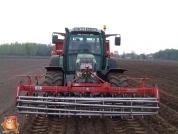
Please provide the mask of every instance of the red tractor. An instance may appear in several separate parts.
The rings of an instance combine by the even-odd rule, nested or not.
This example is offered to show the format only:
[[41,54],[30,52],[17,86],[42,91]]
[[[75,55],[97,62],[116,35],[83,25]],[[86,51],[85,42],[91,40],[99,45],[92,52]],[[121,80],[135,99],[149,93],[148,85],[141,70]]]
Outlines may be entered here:
[[[118,68],[116,60],[110,52],[110,47],[109,40],[106,39],[111,36],[115,36],[115,45],[120,46],[121,39],[119,34],[105,34],[105,30],[95,28],[81,27],[75,27],[72,29],[65,28],[65,33],[54,32],[52,35],[52,42],[54,44],[54,49],[51,54],[50,62],[49,66],[45,67],[47,71],[45,75],[37,76],[28,76],[28,83],[25,85],[19,82],[17,87],[16,106],[20,114],[37,114],[68,116],[111,116],[122,116],[151,115],[158,114],[160,97],[159,99],[159,90],[157,85],[150,87],[146,87],[145,81],[149,78],[130,78],[124,75],[125,69]],[[34,77],[37,80],[42,77],[46,77],[43,85],[32,85],[31,79]],[[130,87],[128,83],[130,81],[139,81],[139,87]],[[58,39],[58,35],[63,36],[65,39]],[[26,91],[26,95],[22,95],[22,91]]]

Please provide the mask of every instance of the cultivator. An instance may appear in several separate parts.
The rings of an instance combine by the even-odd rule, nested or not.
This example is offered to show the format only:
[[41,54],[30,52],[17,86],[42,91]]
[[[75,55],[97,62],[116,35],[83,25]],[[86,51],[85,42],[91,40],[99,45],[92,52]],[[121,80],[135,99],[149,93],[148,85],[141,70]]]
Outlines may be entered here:
[[[145,82],[149,78],[129,78],[124,75],[125,69],[118,68],[117,61],[110,52],[110,42],[106,39],[111,36],[115,36],[115,45],[120,47],[121,38],[120,34],[105,34],[106,26],[104,26],[104,32],[102,29],[83,27],[75,27],[72,29],[65,28],[65,33],[53,32],[52,37],[52,42],[54,44],[54,49],[51,53],[50,64],[46,69],[47,71],[45,75],[35,76],[15,75],[28,78],[27,84],[25,86],[22,82],[18,82],[16,100],[18,112],[24,114],[33,114],[37,115],[39,114],[65,116],[101,116],[99,117],[108,116],[112,117],[117,116],[133,116],[142,115],[140,116],[158,114],[159,105],[159,93],[158,86],[148,87],[145,86]],[[38,79],[45,77],[44,85],[38,85]],[[128,81],[139,81],[139,87],[134,86]],[[32,85],[32,78],[35,78],[37,81],[36,85]],[[58,35],[63,36],[65,39],[58,39]],[[26,95],[23,94],[25,90]]]
[[[18,83],[17,90],[17,97],[16,95],[17,103],[17,107],[20,114],[37,114],[35,115],[42,114],[47,115],[70,116],[101,116],[99,117],[108,116],[112,117],[119,116],[135,116],[142,115],[140,116],[158,114],[159,93],[157,85],[151,88],[145,87],[145,80],[148,80],[148,78],[127,78],[128,81],[135,80],[140,80],[140,87],[131,88],[129,87],[111,87],[109,83],[104,81],[94,74],[88,69],[84,69],[86,70],[79,76],[75,78],[72,82],[68,82],[66,86],[45,86],[31,85],[31,80],[33,76],[28,76],[28,84],[24,85],[20,82]],[[76,80],[80,78],[83,73],[89,73],[93,75],[100,83],[96,84],[90,83],[77,83]],[[26,91],[26,95],[24,96],[21,95],[21,91]],[[154,97],[148,97],[147,94],[154,95]],[[41,77],[34,76],[36,80]],[[40,93],[43,93],[43,96],[40,96]]]

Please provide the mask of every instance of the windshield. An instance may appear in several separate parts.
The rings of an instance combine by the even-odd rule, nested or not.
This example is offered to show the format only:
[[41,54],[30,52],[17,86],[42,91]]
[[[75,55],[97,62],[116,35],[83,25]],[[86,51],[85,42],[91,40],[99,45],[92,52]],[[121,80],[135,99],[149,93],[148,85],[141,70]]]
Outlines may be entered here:
[[89,53],[93,54],[97,63],[97,69],[101,68],[100,67],[101,57],[102,48],[102,44],[101,46],[102,39],[99,34],[94,34],[88,33],[90,34],[71,34],[70,39],[68,53],[68,70],[72,71],[75,70],[75,65],[78,52],[79,53]]
[[69,54],[72,53],[78,53],[82,52],[80,53],[86,52],[96,54],[101,54],[101,43],[99,33],[98,35],[88,34],[71,34],[68,52]]

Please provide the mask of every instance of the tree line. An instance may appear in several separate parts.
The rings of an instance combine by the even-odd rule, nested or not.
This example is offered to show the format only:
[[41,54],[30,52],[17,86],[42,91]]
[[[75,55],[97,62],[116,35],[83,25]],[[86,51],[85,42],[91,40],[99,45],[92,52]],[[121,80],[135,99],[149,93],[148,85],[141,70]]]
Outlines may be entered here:
[[118,58],[122,58],[125,59],[123,58],[137,59],[146,59],[146,56],[148,55],[144,54],[136,54],[133,50],[129,53],[122,52],[124,53],[120,55],[119,54],[117,50],[115,50],[114,53],[114,57]]
[[157,59],[161,60],[159,59],[168,60],[178,60],[178,49],[164,49],[166,50],[161,50],[157,52],[149,54],[143,54],[145,53],[141,54],[137,54],[133,51],[130,52],[132,53],[127,53],[123,52],[123,54],[119,55],[118,51],[115,50],[114,52],[114,56],[116,57],[123,58],[138,59],[148,59],[152,57],[153,59]]
[[[0,55],[20,56],[50,56],[53,49],[53,45],[51,44],[44,44],[32,43],[28,42],[26,43],[22,43],[14,42],[16,43],[4,44],[0,44]],[[154,59],[158,59],[173,60],[178,60],[178,49],[164,49],[166,50],[161,50],[158,52],[150,54],[147,55],[150,55],[152,55]],[[119,57],[123,58],[127,57],[131,57],[133,59],[146,59],[146,56],[148,56],[144,54],[139,54],[141,55],[136,54],[133,50],[131,53],[124,53],[124,51],[122,55],[119,55],[118,51],[114,51],[114,56],[119,58]]]
[[161,50],[158,52],[154,53],[153,57],[155,58],[153,59],[158,59],[173,60],[178,60],[178,49],[164,49],[166,50]]
[[17,56],[50,56],[51,54],[52,49],[53,51],[53,46],[50,44],[46,45],[48,44],[42,44],[32,43],[26,42],[28,43],[22,43],[14,42],[16,43],[6,44],[1,44],[0,47],[0,55],[4,55]]

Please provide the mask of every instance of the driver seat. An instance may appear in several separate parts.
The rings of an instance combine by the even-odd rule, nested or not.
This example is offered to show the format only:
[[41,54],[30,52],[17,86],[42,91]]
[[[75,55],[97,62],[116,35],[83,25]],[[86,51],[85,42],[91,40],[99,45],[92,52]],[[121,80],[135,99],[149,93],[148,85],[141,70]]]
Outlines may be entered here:
[[78,48],[79,51],[90,52],[91,52],[91,46],[90,45],[85,43],[86,44],[80,44]]

